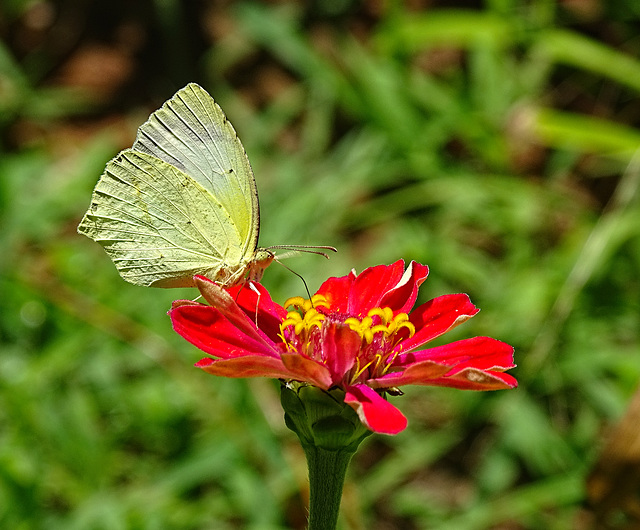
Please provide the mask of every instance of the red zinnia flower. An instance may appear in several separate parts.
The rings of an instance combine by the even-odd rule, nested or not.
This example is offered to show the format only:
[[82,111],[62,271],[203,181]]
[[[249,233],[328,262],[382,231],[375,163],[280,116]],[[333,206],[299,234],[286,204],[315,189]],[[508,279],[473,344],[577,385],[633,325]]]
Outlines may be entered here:
[[[283,307],[273,302],[265,288],[254,282],[225,289],[203,277],[195,277],[198,288],[209,305],[188,301],[176,301],[170,313],[174,329],[191,343],[214,357],[201,360],[195,365],[212,374],[229,377],[273,377],[291,381],[305,382],[324,390],[338,387],[345,391],[345,402],[355,410],[364,424],[373,431],[395,435],[406,427],[407,419],[384,398],[385,392],[406,384],[446,386],[474,390],[491,390],[517,387],[516,379],[502,372],[513,367],[513,349],[510,345],[488,337],[476,337],[426,349],[420,349],[423,345],[470,318],[479,311],[465,294],[444,295],[431,300],[411,311],[417,297],[419,287],[428,276],[428,267],[412,261],[405,271],[403,260],[391,265],[370,267],[357,276],[354,271],[343,277],[327,279],[310,301],[298,297],[288,300]],[[288,312],[285,307],[295,308]]]

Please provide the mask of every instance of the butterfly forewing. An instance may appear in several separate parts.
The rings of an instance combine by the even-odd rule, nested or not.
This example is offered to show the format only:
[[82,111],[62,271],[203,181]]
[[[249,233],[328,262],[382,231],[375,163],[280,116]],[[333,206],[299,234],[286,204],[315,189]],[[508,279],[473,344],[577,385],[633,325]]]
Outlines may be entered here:
[[239,232],[242,243],[242,255],[251,257],[256,251],[259,227],[259,210],[255,180],[245,151],[234,129],[220,108],[206,91],[193,82],[180,90],[145,122],[139,129],[133,150],[153,155],[186,173],[214,196],[228,213],[232,222]]

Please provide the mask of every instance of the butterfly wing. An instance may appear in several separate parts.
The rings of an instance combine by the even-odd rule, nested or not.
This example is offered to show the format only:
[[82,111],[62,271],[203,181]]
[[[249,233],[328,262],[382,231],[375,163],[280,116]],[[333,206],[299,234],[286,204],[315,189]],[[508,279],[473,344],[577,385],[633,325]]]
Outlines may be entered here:
[[211,96],[198,85],[190,84],[179,91],[141,126],[133,147],[121,153],[108,163],[93,193],[91,205],[77,230],[102,244],[124,279],[140,286],[175,287],[193,285],[192,275],[201,274],[225,284],[237,283],[254,265],[259,227],[259,211],[255,182],[247,156],[233,128]]
[[150,154],[185,172],[214,196],[229,214],[241,237],[243,256],[253,257],[257,247],[259,228],[259,204],[254,176],[246,153],[235,131],[222,110],[208,93],[197,84],[191,83],[179,91],[159,109],[140,127],[132,150]]
[[241,237],[229,214],[218,200],[191,177],[167,163],[150,155],[129,150],[122,152],[108,164],[94,191],[91,205],[79,226],[79,231],[101,244],[112,259],[122,277],[131,283],[138,285],[164,287],[177,287],[193,285],[192,275],[201,274],[224,283],[235,274],[241,276],[247,264],[241,253]]

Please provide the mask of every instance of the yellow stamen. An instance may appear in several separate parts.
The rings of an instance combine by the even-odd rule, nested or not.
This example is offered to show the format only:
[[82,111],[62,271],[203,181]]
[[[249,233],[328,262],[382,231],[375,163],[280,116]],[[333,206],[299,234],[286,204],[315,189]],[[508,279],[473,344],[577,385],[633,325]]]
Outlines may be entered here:
[[284,328],[290,325],[296,325],[300,322],[302,321],[302,317],[299,313],[295,311],[292,311],[288,313],[286,318],[282,322],[280,328]]
[[390,324],[390,333],[394,333],[398,331],[403,328],[407,328],[409,331],[409,337],[412,337],[415,333],[415,325],[408,321],[402,321],[398,322],[394,319]]
[[364,365],[365,366],[360,367],[360,358],[356,358],[356,369],[353,374],[351,378],[351,382],[352,384],[358,380],[358,379],[367,368],[371,365],[373,361],[370,361]]
[[351,317],[346,319],[344,323],[348,325],[351,329],[359,334],[361,338],[363,338],[363,334],[365,327],[364,325],[363,327],[363,322],[354,317]]
[[385,333],[383,334],[388,334],[389,330],[388,327],[383,324],[379,324],[371,328],[371,332],[374,334],[380,332]]
[[393,311],[388,307],[380,308],[382,307],[378,307],[371,309],[368,313],[368,317],[379,316],[383,323],[387,323],[393,319]]
[[316,308],[321,306],[325,307],[329,307],[329,303],[323,295],[317,294],[313,295],[311,299],[305,299],[300,296],[292,297],[286,300],[284,304],[285,308],[292,306],[296,309],[301,311],[306,312],[313,308]]
[[387,360],[387,362],[383,368],[382,371],[381,375],[385,375],[389,370],[391,368],[392,364],[396,357],[400,354],[401,350],[397,350],[392,353],[392,354]]
[[[371,344],[374,336],[378,333],[382,333],[385,337],[389,338],[403,328],[407,328],[409,332],[409,336],[415,335],[415,326],[409,320],[407,313],[400,313],[394,317],[391,309],[387,307],[383,308],[377,307],[369,311],[367,316],[360,320],[354,317],[347,318],[345,322],[352,330],[358,333],[362,340],[366,341],[367,344]],[[373,317],[377,316],[381,321],[379,324],[373,325]]]
[[313,306],[314,307],[328,307],[331,305],[328,301],[324,296],[319,294],[312,295],[311,302]]
[[296,308],[297,309],[301,309],[303,306],[306,300],[300,296],[296,296],[290,298],[285,301],[284,306],[286,308],[292,306]]
[[[288,312],[280,325],[281,334],[284,336],[284,331],[287,327],[292,326],[294,327],[294,332],[296,335],[309,334],[314,327],[316,327],[320,329],[325,318],[323,314],[317,312],[316,308],[310,307],[302,315],[296,310]],[[300,299],[286,305],[300,306],[299,305],[300,300],[303,307],[308,300],[305,300],[300,297],[295,297]]]

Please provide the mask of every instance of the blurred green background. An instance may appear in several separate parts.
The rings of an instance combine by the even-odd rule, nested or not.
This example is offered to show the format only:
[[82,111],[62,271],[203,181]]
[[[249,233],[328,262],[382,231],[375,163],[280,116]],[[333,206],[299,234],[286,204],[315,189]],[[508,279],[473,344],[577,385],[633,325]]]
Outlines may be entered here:
[[[202,355],[172,332],[166,312],[173,299],[196,296],[193,291],[149,289],[125,284],[100,246],[75,232],[106,161],[133,142],[136,128],[180,87],[193,80],[207,88],[234,123],[253,165],[261,200],[263,246],[284,243],[336,245],[340,252],[329,261],[311,255],[292,258],[285,263],[304,276],[312,293],[326,277],[402,258],[427,263],[432,269],[419,301],[452,292],[467,292],[483,312],[448,336],[448,340],[487,334],[516,346],[518,390],[479,394],[443,388],[405,388],[405,396],[391,399],[409,417],[409,429],[395,437],[372,435],[353,460],[343,498],[340,529],[502,529],[638,528],[638,500],[603,511],[588,483],[612,427],[623,416],[640,379],[640,209],[638,191],[640,168],[640,4],[634,0],[336,1],[297,2],[3,0],[0,15],[0,527],[15,529],[304,529],[307,469],[295,436],[284,428],[276,381],[215,379],[192,366]],[[262,279],[277,301],[306,293],[299,279],[274,263]]]

